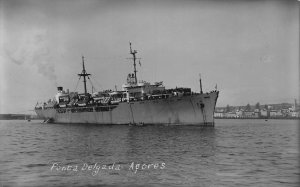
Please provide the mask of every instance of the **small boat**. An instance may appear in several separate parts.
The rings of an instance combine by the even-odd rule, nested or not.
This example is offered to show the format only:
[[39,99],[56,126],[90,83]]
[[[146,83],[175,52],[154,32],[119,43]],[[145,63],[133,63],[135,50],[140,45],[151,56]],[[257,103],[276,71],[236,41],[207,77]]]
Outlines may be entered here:
[[26,119],[29,123],[31,120],[31,119],[26,117],[28,116],[26,114],[25,117],[25,121]]

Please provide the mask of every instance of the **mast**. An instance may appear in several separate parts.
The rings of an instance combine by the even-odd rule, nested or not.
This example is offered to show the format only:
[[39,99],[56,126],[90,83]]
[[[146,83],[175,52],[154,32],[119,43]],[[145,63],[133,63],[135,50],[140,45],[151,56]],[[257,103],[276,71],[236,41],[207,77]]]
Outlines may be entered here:
[[137,74],[136,65],[136,58],[137,60],[136,55],[137,51],[136,50],[132,50],[131,45],[131,41],[130,44],[130,54],[133,55],[134,69],[135,80],[135,84],[137,84],[137,79],[136,72]]
[[200,88],[200,94],[203,94],[202,85],[201,74],[199,74],[199,78]]
[[92,75],[87,73],[86,72],[84,62],[84,56],[82,56],[82,63],[83,69],[80,75],[79,73],[78,76],[81,76],[79,77],[83,76],[84,80],[83,79],[84,85],[84,90],[85,96],[87,94],[86,81],[86,77],[90,78],[87,76]]

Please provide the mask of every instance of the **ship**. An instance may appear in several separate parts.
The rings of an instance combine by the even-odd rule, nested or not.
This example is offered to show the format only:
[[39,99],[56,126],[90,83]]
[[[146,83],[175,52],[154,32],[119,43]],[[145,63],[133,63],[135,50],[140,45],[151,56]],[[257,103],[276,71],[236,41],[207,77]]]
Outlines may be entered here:
[[123,84],[121,90],[105,90],[96,92],[88,93],[86,83],[91,74],[87,73],[85,66],[85,61],[82,55],[82,72],[78,74],[79,78],[83,77],[84,93],[70,92],[62,87],[57,87],[57,92],[54,98],[50,99],[46,102],[38,102],[34,109],[39,118],[43,118],[45,123],[72,123],[95,124],[101,124],[110,125],[114,124],[137,125],[186,125],[209,126],[214,126],[214,112],[219,93],[217,89],[204,93],[202,87],[201,76],[199,82],[200,92],[191,92],[191,88],[183,87],[178,87],[169,89],[165,88],[162,81],[153,83],[152,84],[146,81],[138,80],[137,75],[137,50],[133,50],[130,42],[130,53],[133,64],[133,73],[129,73],[125,84]]

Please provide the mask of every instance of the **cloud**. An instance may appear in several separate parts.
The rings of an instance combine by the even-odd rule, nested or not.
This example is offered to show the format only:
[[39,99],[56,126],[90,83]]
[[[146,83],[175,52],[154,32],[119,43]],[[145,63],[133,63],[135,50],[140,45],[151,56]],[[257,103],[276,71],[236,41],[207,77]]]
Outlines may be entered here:
[[273,56],[268,54],[264,54],[266,55],[262,55],[260,58],[260,62],[263,63],[267,64],[272,62],[273,60]]
[[[13,52],[7,51],[9,50],[5,49],[5,53],[6,55],[10,60],[12,62],[19,65],[23,64],[24,61],[25,60],[20,58],[16,59],[16,57],[17,55],[11,53]],[[23,56],[25,55],[20,55]]]
[[22,32],[21,34],[16,37],[12,37],[12,35],[10,35],[4,50],[7,58],[13,63],[18,65],[35,66],[39,73],[51,80],[56,81],[55,66],[53,56],[51,53],[51,42],[49,37],[47,34],[47,30],[38,28],[34,29],[31,29],[27,31]]

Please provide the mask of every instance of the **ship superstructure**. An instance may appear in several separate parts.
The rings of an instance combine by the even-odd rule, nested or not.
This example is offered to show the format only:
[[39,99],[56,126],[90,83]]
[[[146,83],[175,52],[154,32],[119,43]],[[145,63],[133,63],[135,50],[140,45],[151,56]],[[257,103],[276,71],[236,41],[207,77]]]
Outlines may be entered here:
[[137,75],[136,64],[137,56],[136,58],[137,51],[132,49],[130,42],[130,52],[133,62],[133,73],[128,74],[126,83],[122,85],[122,90],[106,90],[98,92],[88,93],[86,86],[86,80],[91,74],[86,73],[84,57],[82,57],[82,72],[78,76],[83,77],[84,89],[84,93],[64,91],[63,87],[59,87],[56,96],[47,102],[37,104],[35,110],[38,116],[48,122],[59,123],[83,123],[106,124],[155,124],[178,125],[214,125],[214,120],[213,116],[219,92],[216,90],[206,93],[202,92],[201,77],[200,80],[200,93],[192,92],[191,88],[179,87],[171,89],[166,89],[163,85],[163,81],[152,84],[146,81],[138,80]]

